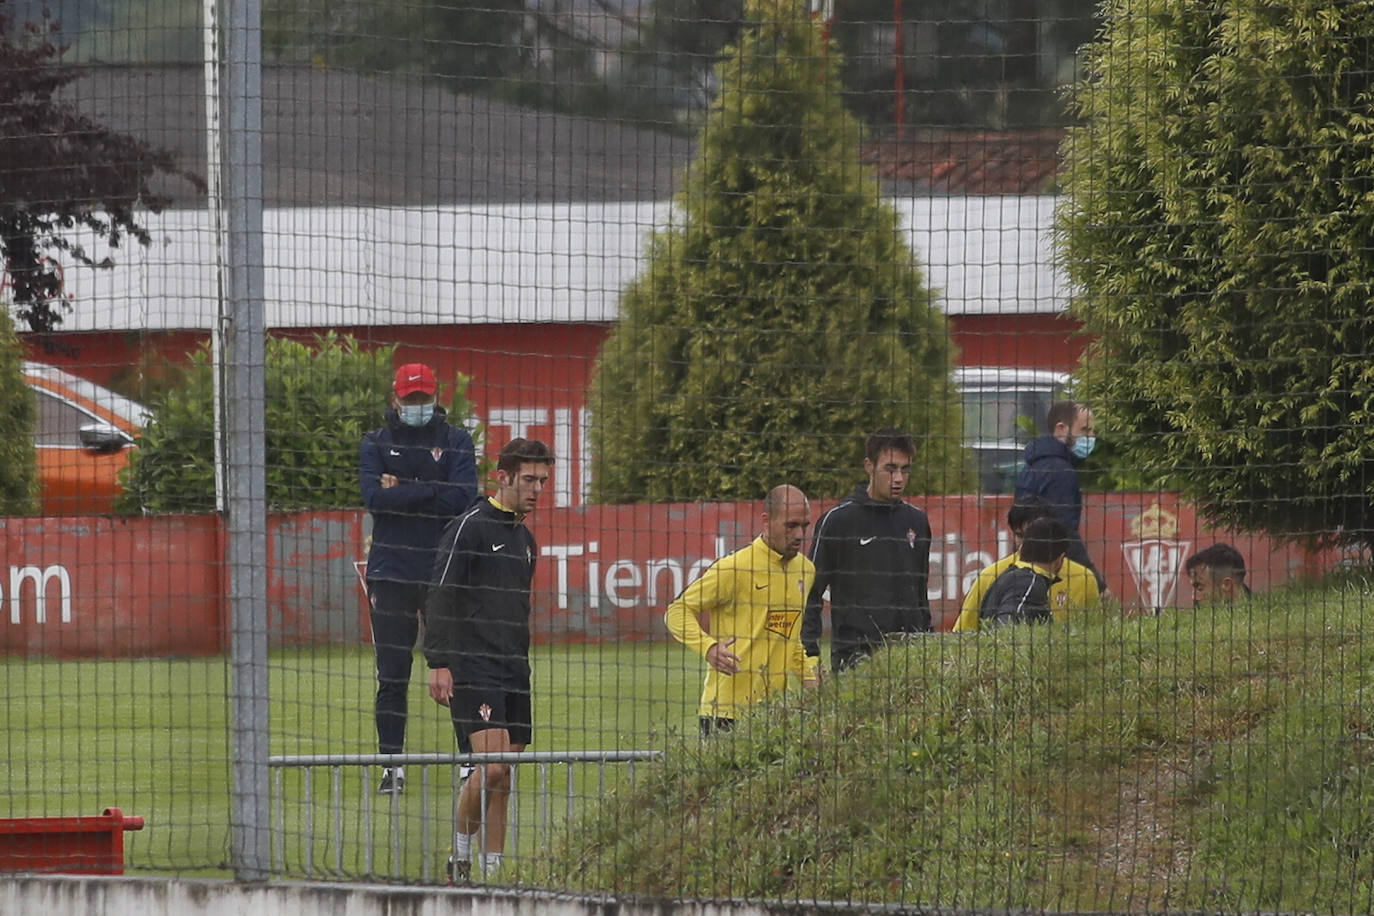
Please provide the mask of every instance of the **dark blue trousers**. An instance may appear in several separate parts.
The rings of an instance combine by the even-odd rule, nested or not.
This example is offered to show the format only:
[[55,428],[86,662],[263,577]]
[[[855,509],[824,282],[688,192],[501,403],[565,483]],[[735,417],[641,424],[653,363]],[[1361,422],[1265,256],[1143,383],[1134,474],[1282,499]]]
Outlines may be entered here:
[[404,748],[407,714],[407,698],[413,663],[413,654],[419,632],[420,613],[424,605],[427,588],[426,583],[406,583],[376,580],[368,583],[371,606],[370,613],[378,682],[375,706],[376,727],[379,753],[401,753]]

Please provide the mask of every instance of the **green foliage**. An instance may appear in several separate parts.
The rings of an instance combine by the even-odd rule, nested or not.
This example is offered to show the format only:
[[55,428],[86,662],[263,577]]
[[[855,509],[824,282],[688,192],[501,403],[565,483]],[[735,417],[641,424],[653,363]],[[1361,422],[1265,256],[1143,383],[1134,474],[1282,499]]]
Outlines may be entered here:
[[602,349],[591,393],[595,496],[606,501],[758,498],[773,484],[792,481],[814,496],[837,497],[855,482],[864,434],[879,426],[902,426],[917,436],[919,449],[912,492],[958,491],[967,481],[960,441],[960,403],[951,380],[953,348],[942,316],[889,206],[880,202],[878,186],[858,160],[859,127],[839,99],[838,54],[823,42],[820,27],[798,4],[750,11],[762,23],[748,29],[719,69],[722,92],[701,134],[699,153],[677,202],[679,223],[653,236],[647,270],[621,296],[621,319]]
[[[1017,3],[994,4],[979,0],[907,0],[901,3],[907,42],[902,62],[905,80],[904,102],[907,123],[936,127],[1041,129],[1067,121],[1059,90],[1075,77],[1075,50],[1092,37],[1096,24],[1094,17],[1095,0],[1060,0],[1051,6],[1028,7]],[[891,38],[894,4],[889,0],[847,0],[834,6],[839,16],[834,28],[836,39],[845,50],[845,83],[853,110],[875,127],[893,122],[894,60]]]
[[1259,4],[1225,4],[1184,0],[1120,0],[1110,4],[1107,29],[1091,54],[1091,74],[1075,101],[1083,123],[1069,138],[1061,221],[1067,270],[1079,291],[1072,310],[1099,339],[1087,358],[1083,393],[1121,433],[1124,456],[1144,474],[1160,477],[1203,506],[1210,522],[1287,537],[1304,535],[1368,544],[1374,535],[1374,442],[1366,431],[1374,414],[1374,365],[1367,354],[1374,335],[1374,205],[1374,144],[1370,60],[1374,55],[1374,4],[1296,0]]
[[175,62],[198,63],[204,59],[204,3],[200,0],[64,0],[59,4],[50,4],[60,21],[62,33],[72,46],[74,60],[143,64]]
[[689,118],[697,117],[716,95],[712,74],[725,48],[737,40],[744,23],[744,0],[650,0],[635,36],[622,47],[628,81],[641,87],[641,93],[650,94],[666,111],[677,109]]
[[1368,629],[1370,593],[1277,594],[1229,608],[1128,620],[1113,614],[1081,616],[1066,626],[1020,627],[898,645],[818,689],[786,696],[743,717],[735,733],[705,742],[690,736],[570,827],[547,868],[531,868],[522,876],[539,886],[654,898],[689,897],[873,902],[944,911],[1157,912],[1368,912],[1374,879],[1368,671],[1374,660]]
[[[393,347],[366,349],[353,338],[329,332],[307,343],[281,338],[268,338],[266,383],[267,493],[270,508],[277,511],[359,505],[358,448],[364,433],[382,425],[392,378]],[[124,477],[125,492],[120,503],[121,511],[174,512],[212,511],[215,507],[213,375],[208,346],[194,355],[181,386],[169,389],[148,402],[153,419],[143,431]],[[451,422],[462,422],[473,410],[466,396],[467,379],[460,375],[452,389]]]
[[268,0],[263,9],[264,47],[284,58],[303,57],[329,65],[363,71],[403,72],[446,77],[454,88],[469,90],[522,74],[529,66],[534,45],[526,33],[526,17],[539,18],[519,0],[459,0],[382,0],[342,5],[301,4],[287,0]]
[[36,397],[24,381],[22,373],[22,353],[8,309],[0,308],[0,515],[30,514],[34,509],[34,499],[37,489],[37,462],[34,444],[34,433],[37,416]]
[[[1073,78],[1074,49],[1093,36],[1095,0],[1061,0],[1050,15],[1031,15],[1015,4],[989,4],[980,0],[926,0],[900,3],[908,44],[900,59],[892,47],[894,4],[889,0],[852,0],[834,5],[832,35],[844,54],[841,74],[848,107],[877,131],[888,130],[894,119],[895,66],[900,60],[905,79],[903,98],[907,123],[943,128],[1039,128],[1065,122],[1059,87]],[[689,114],[705,106],[716,95],[710,73],[727,45],[736,41],[744,22],[744,0],[650,0],[635,39],[625,46],[627,66],[641,85],[654,87],[660,99]]]
[[80,227],[115,250],[130,239],[147,246],[152,239],[140,222],[141,210],[159,212],[169,199],[152,189],[159,174],[181,177],[202,190],[202,179],[177,167],[171,152],[108,129],[84,115],[61,91],[79,75],[79,70],[62,62],[65,46],[59,44],[59,26],[43,11],[36,20],[20,20],[10,10],[10,0],[0,0],[0,265],[6,273],[15,316],[35,331],[52,331],[71,307],[62,294],[61,272],[53,268],[55,254],[87,266],[108,267],[112,263],[108,257],[98,262],[73,237],[72,230]]

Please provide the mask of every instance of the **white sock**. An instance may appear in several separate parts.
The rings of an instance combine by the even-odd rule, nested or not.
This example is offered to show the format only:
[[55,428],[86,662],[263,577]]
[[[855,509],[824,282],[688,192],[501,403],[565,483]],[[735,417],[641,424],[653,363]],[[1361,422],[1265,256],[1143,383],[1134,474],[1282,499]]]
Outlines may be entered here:
[[485,853],[483,857],[483,870],[487,873],[493,872],[499,869],[501,865],[502,853]]
[[454,850],[454,856],[457,861],[462,861],[466,862],[471,860],[471,852],[473,835],[455,832],[453,844]]

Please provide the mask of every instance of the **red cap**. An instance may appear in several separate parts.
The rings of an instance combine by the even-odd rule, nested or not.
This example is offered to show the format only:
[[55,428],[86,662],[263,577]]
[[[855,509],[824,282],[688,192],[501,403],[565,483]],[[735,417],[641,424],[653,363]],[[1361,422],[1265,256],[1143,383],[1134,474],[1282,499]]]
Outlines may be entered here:
[[433,396],[437,390],[437,383],[434,373],[430,367],[421,363],[411,363],[400,366],[396,373],[393,386],[394,392],[398,398],[404,398],[415,392],[423,392]]

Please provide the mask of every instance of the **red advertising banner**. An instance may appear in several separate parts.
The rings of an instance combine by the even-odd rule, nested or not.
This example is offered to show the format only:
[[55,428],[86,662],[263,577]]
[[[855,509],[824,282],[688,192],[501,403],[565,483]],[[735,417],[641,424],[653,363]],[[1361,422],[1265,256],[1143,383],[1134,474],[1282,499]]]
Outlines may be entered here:
[[[216,515],[148,518],[0,518],[0,654],[35,657],[104,657],[214,654],[226,650],[227,624],[220,523]],[[533,639],[540,642],[665,639],[661,616],[668,602],[713,560],[745,544],[761,530],[759,503],[700,503],[545,508],[528,521],[541,549],[534,591]],[[1217,541],[1233,543],[1247,559],[1247,581],[1257,593],[1321,572],[1337,560],[1262,537],[1208,529],[1191,509],[1168,493],[1090,495],[1084,507],[1082,536],[1126,614],[1192,605],[1184,564],[1190,554]],[[370,638],[360,571],[371,523],[362,510],[274,515],[269,530],[269,629],[273,646],[357,644]],[[927,510],[934,533],[928,588],[937,629],[952,627],[964,594],[980,569],[1011,550],[1005,519],[1008,496],[950,496],[915,501]],[[813,519],[834,503],[813,504]]]
[[19,656],[88,657],[207,655],[219,652],[224,641],[223,594],[219,518],[214,516],[181,516],[155,519],[98,517],[0,518],[0,607],[0,653]]

